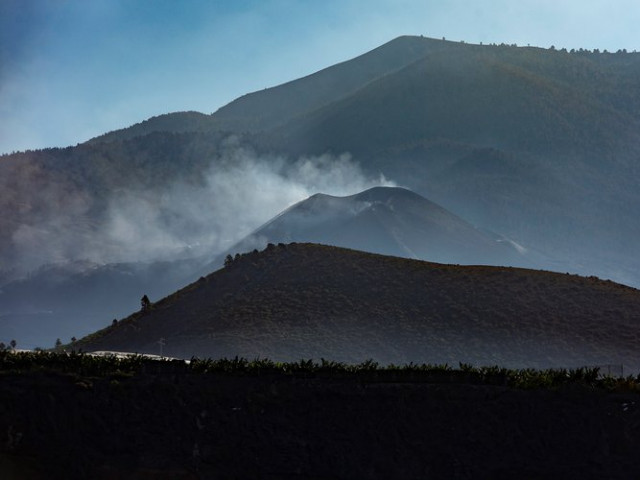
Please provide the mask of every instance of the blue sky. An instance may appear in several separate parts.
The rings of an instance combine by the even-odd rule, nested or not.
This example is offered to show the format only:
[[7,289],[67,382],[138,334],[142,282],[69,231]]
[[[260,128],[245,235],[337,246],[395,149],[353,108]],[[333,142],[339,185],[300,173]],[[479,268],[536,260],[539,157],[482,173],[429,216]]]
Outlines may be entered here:
[[174,111],[194,110],[210,113],[242,94],[283,83],[364,53],[402,34],[419,35],[478,43],[513,43],[535,46],[640,51],[640,3],[635,0],[299,0],[0,0],[0,153],[54,146],[73,145],[105,132],[128,126],[158,114]]

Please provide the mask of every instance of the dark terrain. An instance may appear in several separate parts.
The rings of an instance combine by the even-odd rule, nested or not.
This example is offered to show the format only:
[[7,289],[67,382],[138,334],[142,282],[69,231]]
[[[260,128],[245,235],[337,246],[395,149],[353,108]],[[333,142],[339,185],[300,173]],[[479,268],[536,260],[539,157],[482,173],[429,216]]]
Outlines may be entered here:
[[574,382],[559,388],[520,389],[453,378],[427,381],[381,380],[354,375],[188,373],[183,367],[169,364],[131,374],[92,375],[59,371],[3,372],[0,384],[0,429],[5,437],[0,446],[0,470],[4,479],[211,479],[253,478],[276,479],[428,479],[550,479],[631,479],[640,476],[640,414],[638,393],[611,392]]
[[73,349],[159,353],[162,338],[165,355],[176,356],[270,358],[278,361],[320,358],[357,363],[370,358],[381,363],[465,363],[511,367],[576,367],[588,365],[623,364],[627,373],[640,371],[637,343],[640,336],[640,291],[597,278],[505,267],[444,265],[312,244],[283,244],[237,257],[224,268],[153,304],[150,310],[142,311],[68,346]]

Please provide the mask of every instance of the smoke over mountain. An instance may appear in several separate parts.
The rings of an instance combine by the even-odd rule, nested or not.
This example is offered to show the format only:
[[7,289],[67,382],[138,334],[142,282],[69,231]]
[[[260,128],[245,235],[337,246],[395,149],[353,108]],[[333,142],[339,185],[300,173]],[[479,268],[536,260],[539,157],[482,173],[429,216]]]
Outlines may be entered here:
[[[66,183],[51,182],[48,189],[37,189],[37,184],[29,197],[31,206],[37,203],[42,211],[36,217],[27,215],[12,229],[11,237],[14,259],[11,266],[20,273],[25,273],[43,264],[86,259],[99,263],[164,260],[218,252],[228,247],[264,222],[289,206],[317,192],[324,192],[336,195],[352,194],[377,185],[394,185],[381,175],[377,178],[366,175],[348,153],[337,155],[305,156],[292,161],[283,156],[258,155],[252,148],[242,144],[238,137],[232,136],[223,141],[217,156],[198,172],[179,176],[171,182],[154,185],[153,177],[124,185],[103,200],[83,190],[71,187]],[[103,212],[96,218],[97,208]]]

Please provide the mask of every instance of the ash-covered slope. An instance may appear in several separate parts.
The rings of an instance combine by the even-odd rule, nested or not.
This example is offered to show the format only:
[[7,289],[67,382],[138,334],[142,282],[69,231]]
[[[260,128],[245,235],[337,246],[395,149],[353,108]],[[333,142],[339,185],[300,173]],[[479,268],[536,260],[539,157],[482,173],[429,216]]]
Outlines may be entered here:
[[513,268],[444,265],[310,244],[270,245],[265,251],[242,255],[230,265],[154,304],[149,312],[141,312],[77,342],[73,348],[86,350],[111,350],[158,353],[163,342],[164,354],[176,356],[224,357],[267,357],[277,360],[308,358],[356,361],[372,358],[385,364],[410,362],[494,364],[522,367],[575,366],[601,364],[624,364],[628,371],[640,369],[636,340],[640,335],[640,291],[599,279]]
[[343,247],[375,253],[425,260],[441,263],[532,266],[536,261],[504,239],[488,235],[442,207],[407,189],[395,187],[375,187],[360,193],[345,197],[317,194],[291,207],[258,229],[229,250],[230,254],[249,251],[257,246],[261,248],[270,243],[309,242]]

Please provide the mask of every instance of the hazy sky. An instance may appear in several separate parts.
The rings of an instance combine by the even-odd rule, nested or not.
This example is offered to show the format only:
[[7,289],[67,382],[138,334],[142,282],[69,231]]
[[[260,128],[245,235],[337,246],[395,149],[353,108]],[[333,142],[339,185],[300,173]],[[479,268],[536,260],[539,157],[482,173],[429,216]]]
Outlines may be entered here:
[[194,110],[210,113],[242,94],[286,82],[363,53],[403,34],[418,35],[477,43],[482,42],[555,47],[640,51],[640,2],[633,0],[213,0],[0,0],[0,153],[33,148],[74,145],[104,132],[128,126],[158,114],[174,111]]

